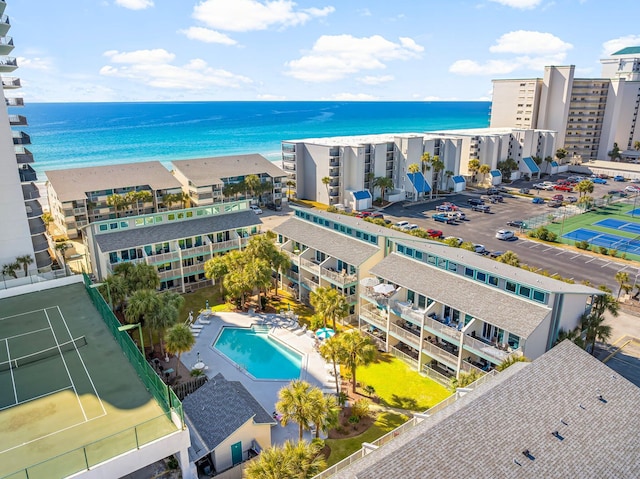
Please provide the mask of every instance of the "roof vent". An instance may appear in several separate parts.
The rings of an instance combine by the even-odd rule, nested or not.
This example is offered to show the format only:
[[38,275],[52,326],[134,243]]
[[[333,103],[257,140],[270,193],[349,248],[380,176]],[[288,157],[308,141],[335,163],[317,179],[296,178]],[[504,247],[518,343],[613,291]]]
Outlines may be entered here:
[[563,419],[560,420],[560,421],[563,425],[568,426],[568,423]]
[[531,460],[535,460],[535,457],[531,454],[529,449],[526,449],[522,451],[522,454],[526,457]]
[[561,441],[564,440],[564,437],[560,435],[559,431],[556,430],[551,433],[552,435]]
[[518,460],[514,458],[513,461],[513,463],[519,466],[523,466],[522,465],[519,461],[518,463]]
[[586,408],[581,404],[579,404],[579,408],[580,408],[584,410],[586,410]]
[[608,401],[605,399],[604,398],[602,394],[599,394],[597,397],[599,401],[606,404]]

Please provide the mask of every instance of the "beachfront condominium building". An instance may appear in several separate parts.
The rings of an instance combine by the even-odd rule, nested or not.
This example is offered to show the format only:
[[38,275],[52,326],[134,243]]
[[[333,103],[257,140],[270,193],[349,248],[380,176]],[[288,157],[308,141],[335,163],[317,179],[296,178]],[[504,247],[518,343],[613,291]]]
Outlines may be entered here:
[[492,260],[468,251],[423,239],[351,216],[293,207],[295,217],[274,229],[278,244],[291,258],[291,269],[283,274],[282,282],[304,302],[319,286],[335,288],[348,298],[353,316],[346,320],[357,325],[383,350],[398,356],[414,368],[444,383],[461,372],[492,370],[512,355],[523,355],[535,359],[552,347],[560,330],[572,330],[579,324],[580,318],[589,308],[594,296],[603,293],[587,286],[566,283]]
[[512,127],[544,129],[558,131],[558,146],[568,150],[568,159],[574,161],[607,160],[616,143],[623,157],[638,158],[640,154],[635,148],[636,142],[640,141],[640,130],[636,127],[640,102],[640,47],[629,47],[618,51],[603,60],[601,78],[575,78],[575,66],[546,66],[542,78],[494,80],[490,127]]
[[[188,194],[192,204],[197,206],[208,205],[224,201],[233,201],[248,199],[260,205],[273,204],[276,208],[281,206],[283,194],[282,189],[286,173],[277,166],[259,154],[247,154],[230,156],[173,161],[175,178],[182,184],[184,192]],[[245,178],[250,175],[256,175],[260,181],[257,186],[245,184]]]
[[0,267],[9,266],[12,273],[5,269],[4,277],[19,276],[24,268],[12,268],[18,257],[31,257],[32,264],[27,264],[28,271],[44,271],[50,269],[52,262],[48,249],[49,245],[45,233],[46,228],[42,217],[43,211],[39,201],[39,191],[36,185],[37,176],[30,164],[34,162],[32,153],[24,146],[31,144],[29,135],[18,129],[27,125],[27,119],[22,115],[9,113],[7,109],[24,105],[23,99],[12,92],[21,87],[20,78],[5,75],[17,70],[17,59],[9,56],[14,48],[13,39],[7,35],[10,28],[9,18],[4,14],[6,2],[0,1],[0,67],[4,104],[0,109],[0,223],[5,226],[0,241]]
[[362,450],[318,475],[316,479],[375,479],[396,477],[406,479],[453,477],[480,478],[497,478],[516,477],[525,479],[583,477],[615,477],[619,479],[632,479],[640,476],[638,445],[640,389],[632,383],[569,341],[565,341],[531,363],[514,364],[503,372],[467,388],[460,388],[455,395],[414,418],[379,441],[365,444]]
[[[283,169],[294,182],[297,197],[331,205],[341,205],[354,210],[362,210],[371,207],[373,199],[383,196],[377,178],[389,178],[392,186],[385,188],[385,200],[396,201],[407,199],[416,200],[431,196],[433,190],[446,191],[463,191],[468,182],[476,182],[479,178],[468,169],[469,160],[477,159],[491,167],[491,184],[498,184],[503,180],[497,163],[511,157],[518,163],[509,179],[516,179],[523,175],[533,176],[541,171],[531,157],[552,155],[555,150],[555,135],[553,131],[513,128],[484,128],[465,130],[449,130],[433,132],[321,138],[283,141],[282,146]],[[438,168],[423,159],[437,157],[442,162]]]
[[100,282],[114,271],[115,266],[126,262],[150,264],[156,268],[160,277],[160,289],[182,292],[190,291],[212,284],[205,278],[204,263],[215,255],[242,248],[253,234],[260,232],[261,221],[250,208],[247,200],[207,206],[196,207],[184,210],[173,210],[93,222],[84,229],[83,240],[89,255],[92,272]]
[[161,211],[184,208],[186,199],[183,195],[181,183],[158,161],[145,162],[47,171],[47,191],[50,210],[58,236],[72,238],[81,236],[82,229],[92,222],[122,218]]

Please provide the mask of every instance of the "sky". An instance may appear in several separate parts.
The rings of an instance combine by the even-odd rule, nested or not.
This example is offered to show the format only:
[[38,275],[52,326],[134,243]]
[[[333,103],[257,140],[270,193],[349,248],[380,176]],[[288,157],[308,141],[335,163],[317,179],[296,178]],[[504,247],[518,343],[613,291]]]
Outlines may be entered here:
[[11,54],[18,59],[19,69],[11,75],[20,76],[23,86],[19,93],[29,102],[193,101],[335,101],[490,101],[493,79],[542,77],[544,65],[576,65],[577,77],[599,77],[601,58],[626,46],[639,45],[640,0],[632,0],[328,0],[7,0],[5,13],[10,19],[15,48]]

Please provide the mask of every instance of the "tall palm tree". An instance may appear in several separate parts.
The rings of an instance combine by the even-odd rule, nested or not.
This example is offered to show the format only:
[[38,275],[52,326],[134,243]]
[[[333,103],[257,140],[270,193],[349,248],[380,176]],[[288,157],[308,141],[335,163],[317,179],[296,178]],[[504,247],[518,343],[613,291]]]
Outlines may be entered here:
[[106,201],[107,205],[112,207],[115,209],[116,217],[117,219],[119,216],[119,210],[124,207],[126,202],[123,196],[116,194],[112,194],[107,197]]
[[436,191],[436,198],[438,193],[439,187],[439,174],[445,167],[444,162],[440,161],[439,155],[434,155],[431,159],[431,167],[434,173],[434,187]]
[[449,182],[454,175],[454,172],[450,170],[446,170],[448,171],[445,171],[445,176],[447,180],[445,184],[445,189],[449,188],[448,187]]
[[[417,163],[413,163],[408,166],[408,173],[413,174],[417,173],[421,170],[420,169],[419,165]],[[414,188],[415,189],[414,194],[414,200],[417,201],[418,195],[418,190]]]
[[[291,268],[291,261],[289,257],[284,253],[279,251],[272,259],[272,266],[278,274],[282,281],[283,274]],[[278,296],[278,283],[276,280],[275,292],[275,296]]]
[[341,363],[347,368],[351,375],[352,385],[352,392],[355,393],[357,381],[356,374],[358,366],[366,366],[375,360],[377,356],[377,349],[368,338],[364,336],[360,330],[355,329],[346,332],[339,335],[342,350],[341,355]]
[[121,275],[113,274],[104,279],[103,284],[99,287],[99,291],[102,296],[109,304],[112,309],[119,309],[126,299],[128,290],[126,281]]
[[259,457],[248,463],[244,471],[244,479],[310,479],[314,477],[327,467],[322,453],[320,444],[314,443],[286,441],[282,447],[274,446],[262,451]]
[[330,287],[320,287],[310,293],[310,301],[317,314],[323,318],[325,327],[328,320],[332,321],[334,332],[336,329],[336,321],[348,317],[350,308],[344,295],[337,290]]
[[487,164],[483,164],[479,166],[478,172],[483,175],[483,177],[482,181],[484,182],[486,178],[486,175],[490,173],[491,169],[491,167]]
[[254,174],[249,175],[245,176],[244,181],[246,187],[250,192],[252,197],[256,197],[256,193],[259,188],[261,184],[260,177]]
[[140,211],[140,203],[145,203],[152,202],[153,200],[153,195],[150,191],[146,190],[142,190],[135,193],[136,207],[139,215]]
[[480,166],[480,161],[477,159],[470,159],[468,163],[467,169],[472,175],[472,182],[476,182],[476,176],[479,170]]
[[312,386],[307,382],[300,380],[293,380],[290,384],[280,389],[278,394],[279,400],[276,404],[276,409],[282,416],[281,422],[284,427],[290,422],[294,422],[298,424],[299,430],[299,441],[302,441],[304,430],[310,429],[314,414],[313,408],[314,404],[312,400]]
[[12,263],[10,263],[2,265],[2,274],[3,276],[7,276],[15,278],[17,278],[17,276],[16,271],[20,269],[20,265],[16,262]]
[[617,298],[618,300],[623,289],[629,289],[632,287],[629,283],[629,274],[623,271],[620,271],[615,274],[615,279],[616,281],[619,285],[619,290],[617,294]]
[[179,319],[179,313],[185,301],[184,297],[177,293],[169,292],[164,292],[159,295],[160,305],[160,309],[154,317],[154,323],[152,327],[158,334],[160,342],[161,353],[164,355],[164,343],[163,339],[166,330],[176,324]]
[[421,160],[422,170],[423,175],[428,171],[430,170],[431,157],[430,153],[426,152],[421,156]]
[[154,349],[153,340],[153,326],[156,322],[156,317],[162,306],[158,295],[156,291],[148,289],[136,290],[129,298],[125,312],[125,319],[131,324],[142,322],[147,327],[150,338],[150,345],[152,350]]
[[331,180],[330,177],[326,176],[324,177],[322,177],[321,180],[322,184],[325,185],[327,193],[328,198],[329,196],[329,185]]
[[285,446],[281,447],[273,446],[263,450],[255,460],[248,462],[243,475],[244,479],[266,479],[289,478],[291,473],[290,459],[285,453]]
[[511,355],[496,367],[496,370],[500,372],[504,371],[506,369],[514,364],[518,362],[530,362],[530,361],[527,357],[523,356],[521,356]]
[[580,198],[581,196],[593,193],[594,189],[594,184],[591,180],[586,179],[581,181],[576,185],[576,189],[579,193]]
[[292,180],[287,180],[285,184],[286,184],[287,188],[287,198],[290,199],[291,199],[291,189],[296,187],[296,182]]
[[558,160],[562,163],[562,160],[568,155],[568,151],[564,148],[558,148],[556,151],[555,155]]
[[60,242],[56,242],[55,247],[56,252],[59,252],[63,263],[62,266],[63,270],[66,270],[65,253],[66,250],[71,248],[73,246],[65,241],[58,241]]
[[[323,359],[332,362],[334,377],[338,378],[338,365],[340,361],[342,349],[340,339],[340,335],[335,335],[330,338],[322,342],[319,348],[319,352]],[[340,393],[338,381],[336,381],[336,395]]]
[[581,327],[577,326],[574,330],[565,331],[562,329],[559,330],[557,339],[554,345],[559,343],[565,340],[570,340],[580,348],[584,349],[586,345],[583,337]]
[[379,177],[375,178],[374,182],[374,186],[380,188],[381,192],[381,197],[383,201],[385,198],[385,194],[386,190],[393,188],[393,179],[385,176],[383,177]]
[[315,426],[315,438],[319,438],[320,430],[325,432],[334,427],[338,424],[340,408],[337,403],[336,396],[323,394],[321,390],[316,388],[311,391],[311,399],[313,403],[312,414],[312,420]]
[[169,353],[177,356],[178,364],[180,361],[180,355],[184,352],[190,351],[195,343],[195,338],[189,326],[188,326],[183,323],[177,323],[170,327],[166,332],[164,338],[166,348]]
[[608,313],[615,317],[618,317],[619,304],[615,298],[611,295],[611,290],[605,286],[602,285],[598,287],[604,294],[595,297],[591,306],[591,311],[583,318],[582,325],[583,332],[585,333],[585,340],[586,344],[591,346],[591,353],[595,356],[595,346],[596,340],[606,341],[611,335],[611,327],[604,324],[605,319],[605,313]]
[[28,274],[28,266],[32,264],[33,264],[34,260],[32,256],[30,255],[17,256],[16,261],[18,264],[22,265],[24,272],[25,278]]

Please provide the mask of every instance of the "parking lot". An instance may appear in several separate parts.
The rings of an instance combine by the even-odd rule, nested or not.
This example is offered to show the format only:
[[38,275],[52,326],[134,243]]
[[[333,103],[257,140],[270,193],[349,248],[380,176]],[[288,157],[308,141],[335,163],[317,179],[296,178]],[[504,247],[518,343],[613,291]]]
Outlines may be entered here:
[[[588,280],[597,285],[606,284],[612,289],[616,289],[617,285],[614,278],[616,272],[623,270],[627,272],[633,277],[640,275],[640,269],[635,266],[619,262],[607,257],[598,257],[578,251],[532,241],[521,235],[516,239],[508,241],[502,241],[495,238],[496,232],[501,229],[508,229],[518,232],[517,228],[506,226],[507,221],[522,220],[538,215],[553,214],[556,210],[547,206],[547,202],[559,191],[538,191],[531,189],[530,193],[545,199],[544,204],[533,204],[531,198],[505,193],[503,203],[490,204],[491,213],[473,212],[467,201],[471,198],[479,198],[487,192],[481,190],[453,195],[419,204],[407,205],[395,204],[385,209],[385,216],[393,222],[404,220],[417,224],[420,228],[441,230],[444,236],[454,236],[473,243],[484,245],[486,249],[493,252],[511,250],[518,254],[521,262],[579,281]],[[446,201],[456,204],[466,216],[465,220],[449,224],[434,221],[431,216],[436,213],[436,207]],[[595,184],[592,196],[596,198],[601,197],[613,189],[623,189],[627,183],[619,183],[608,180],[606,185]],[[508,187],[516,192],[521,188],[530,188],[538,180],[527,182],[516,182]],[[545,181],[553,181],[570,175],[546,177]],[[579,194],[561,192],[566,196]]]

